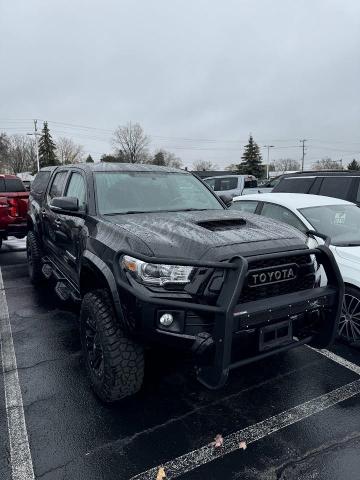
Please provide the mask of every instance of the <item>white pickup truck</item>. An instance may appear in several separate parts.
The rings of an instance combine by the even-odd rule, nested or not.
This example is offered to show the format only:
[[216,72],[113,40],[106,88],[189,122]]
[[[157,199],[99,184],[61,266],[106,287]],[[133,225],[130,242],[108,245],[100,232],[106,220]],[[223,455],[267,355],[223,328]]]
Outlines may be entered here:
[[217,193],[220,194],[227,193],[233,197],[247,194],[268,193],[272,191],[273,187],[269,181],[269,186],[261,187],[258,186],[258,182],[255,176],[251,175],[229,175],[225,176],[208,177],[203,180]]

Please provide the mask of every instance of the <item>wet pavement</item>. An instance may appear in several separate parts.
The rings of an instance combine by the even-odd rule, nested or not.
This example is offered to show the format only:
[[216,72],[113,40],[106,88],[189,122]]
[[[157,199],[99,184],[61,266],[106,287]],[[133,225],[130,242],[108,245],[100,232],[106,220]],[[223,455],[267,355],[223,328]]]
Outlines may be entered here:
[[[27,275],[24,242],[5,242],[0,252],[0,263],[12,331],[31,457],[36,478],[47,480],[126,480],[146,472],[137,478],[157,479],[152,467],[172,465],[180,479],[247,479],[360,479],[360,394],[340,395],[359,383],[360,374],[305,346],[231,373],[227,386],[219,391],[208,391],[196,382],[187,358],[162,349],[148,353],[145,386],[138,396],[114,406],[104,406],[94,397],[87,381],[81,356],[78,329],[78,311],[76,306],[59,301],[48,284],[36,290],[30,283]],[[12,467],[3,385],[0,381],[0,480],[10,480]],[[257,437],[246,449],[231,449],[227,446],[235,432],[245,435],[251,425]],[[356,365],[360,365],[360,351],[345,345],[335,345],[331,351]],[[202,456],[202,450],[218,433],[225,438],[224,446]],[[304,416],[295,422],[292,409],[304,404]],[[265,420],[275,417],[277,427],[267,433]],[[339,398],[327,407],[328,395],[337,389]],[[308,412],[312,404],[323,406],[315,413]],[[278,418],[289,423],[284,427],[279,428]]]

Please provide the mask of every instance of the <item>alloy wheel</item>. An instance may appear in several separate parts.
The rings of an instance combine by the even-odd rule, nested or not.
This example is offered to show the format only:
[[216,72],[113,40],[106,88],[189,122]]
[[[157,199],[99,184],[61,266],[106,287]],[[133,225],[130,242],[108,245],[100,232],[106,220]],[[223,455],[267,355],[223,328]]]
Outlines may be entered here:
[[97,330],[95,322],[89,317],[86,319],[85,330],[85,341],[89,365],[94,374],[99,378],[102,378],[104,371],[104,362],[103,349],[100,340],[99,334]]
[[339,336],[351,344],[360,340],[360,298],[357,297],[346,292],[345,294],[342,307],[342,311],[339,324]]

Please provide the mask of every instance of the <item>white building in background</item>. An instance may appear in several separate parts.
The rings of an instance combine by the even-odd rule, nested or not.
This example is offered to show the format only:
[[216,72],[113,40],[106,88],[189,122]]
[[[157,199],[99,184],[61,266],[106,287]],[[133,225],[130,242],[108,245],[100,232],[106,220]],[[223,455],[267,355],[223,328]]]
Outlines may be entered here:
[[23,181],[28,182],[32,182],[34,180],[35,176],[30,173],[32,172],[21,172],[16,175]]

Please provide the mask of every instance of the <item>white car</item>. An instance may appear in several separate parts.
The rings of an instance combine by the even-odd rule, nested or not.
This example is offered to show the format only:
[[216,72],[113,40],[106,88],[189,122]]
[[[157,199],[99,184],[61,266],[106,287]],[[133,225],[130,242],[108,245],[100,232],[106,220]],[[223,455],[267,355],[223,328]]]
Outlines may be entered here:
[[[339,328],[339,335],[350,343],[360,342],[360,208],[349,202],[337,198],[305,194],[287,193],[265,193],[235,197],[230,208],[258,214],[284,222],[295,227],[304,232],[314,230],[331,238],[331,243],[330,247],[335,257],[344,280],[345,286],[345,294]],[[319,243],[323,242],[317,237]]]

